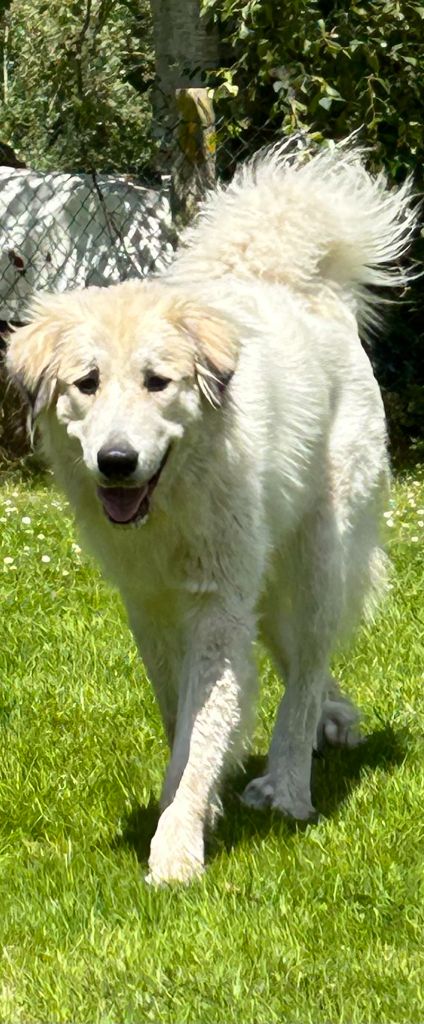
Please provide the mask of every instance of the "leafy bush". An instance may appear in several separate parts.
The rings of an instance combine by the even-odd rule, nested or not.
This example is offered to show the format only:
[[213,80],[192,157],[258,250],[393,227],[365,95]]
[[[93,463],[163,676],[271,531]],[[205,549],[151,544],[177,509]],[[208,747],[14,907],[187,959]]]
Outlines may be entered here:
[[28,453],[29,445],[26,424],[27,415],[24,406],[15,388],[11,387],[7,377],[4,363],[5,345],[2,337],[0,335],[0,472],[4,466]]
[[87,6],[63,0],[13,0],[0,20],[0,53],[3,65],[3,93],[1,107],[1,141],[8,143],[29,164],[41,170],[110,170],[141,171],[149,160],[152,152],[150,103],[145,91],[152,76],[151,18],[147,0],[138,0],[134,7],[111,0],[92,0]]
[[311,0],[307,3],[291,0],[281,3],[264,0],[206,0],[204,6],[220,23],[222,36],[232,58],[230,67],[222,70],[219,93],[220,107],[232,136],[249,133],[256,147],[262,135],[266,142],[271,130],[288,134],[295,130],[306,130],[318,139],[325,137],[340,138],[363,126],[365,140],[373,145],[372,164],[377,167],[383,164],[394,180],[402,179],[407,171],[414,171],[424,152],[422,121],[424,58],[423,53],[424,7],[413,0],[378,0],[364,4]]
[[[216,92],[222,166],[224,173],[242,144],[246,154],[280,135],[303,129],[318,142],[326,138],[340,139],[359,129],[359,140],[368,146],[370,170],[384,168],[393,184],[412,174],[419,192],[423,188],[424,138],[421,115],[424,108],[424,6],[416,0],[375,0],[371,3],[348,3],[331,0],[286,0],[282,3],[271,0],[204,0],[204,8],[219,22],[229,64],[221,70]],[[423,432],[424,380],[419,368],[422,363],[424,308],[422,282],[417,282],[398,308],[393,307],[387,319],[387,329],[374,348],[373,359],[384,393],[394,444]],[[418,239],[411,258],[422,261],[423,240]]]
[[[424,107],[424,5],[416,0],[377,0],[345,4],[344,0],[203,0],[203,10],[219,24],[223,57],[222,71],[213,73],[218,129],[218,168],[224,176],[232,173],[236,161],[281,135],[304,129],[318,142],[329,137],[338,139],[358,129],[360,138],[369,148],[370,169],[384,168],[394,184],[412,173],[419,191],[423,189],[424,137],[421,118]],[[150,89],[153,73],[151,8],[147,0],[90,0],[85,9],[73,0],[1,0],[0,55],[3,67],[2,136],[26,161],[41,169],[117,169],[140,173],[151,161],[155,146],[151,124]],[[388,317],[387,330],[374,348],[373,359],[385,395],[394,441],[417,437],[423,429],[423,380],[419,368],[422,361],[424,311],[423,288],[419,282]],[[413,258],[422,260],[423,241],[418,238]]]

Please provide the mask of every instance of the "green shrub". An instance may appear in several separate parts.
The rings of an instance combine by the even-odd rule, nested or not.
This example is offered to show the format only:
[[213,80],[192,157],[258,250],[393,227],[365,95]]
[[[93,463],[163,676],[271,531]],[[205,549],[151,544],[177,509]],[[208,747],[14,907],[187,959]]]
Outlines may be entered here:
[[363,137],[372,147],[371,163],[376,167],[384,165],[393,180],[403,179],[407,172],[416,170],[424,153],[422,126],[424,58],[423,54],[424,6],[409,0],[377,0],[360,5],[311,0],[306,4],[293,0],[282,3],[263,0],[206,0],[205,6],[219,20],[224,41],[232,58],[230,67],[223,70],[218,91],[219,110],[225,117],[224,131],[231,137],[249,134],[256,147],[261,138],[266,142],[271,131],[289,134],[295,130],[306,130],[318,139],[326,137],[340,138],[363,126]]
[[4,362],[4,346],[0,337],[0,470],[9,464],[29,453],[29,444],[26,426],[26,412],[24,406],[15,388],[10,385],[7,378]]
[[[228,65],[220,72],[216,92],[221,165],[224,175],[241,149],[247,154],[279,136],[305,130],[317,143],[326,138],[340,139],[358,130],[358,139],[369,148],[368,158],[371,171],[384,168],[391,182],[400,182],[411,173],[419,193],[423,188],[424,136],[421,119],[424,106],[424,6],[413,0],[375,0],[358,4],[323,0],[273,2],[269,0],[205,0],[204,6],[219,23]],[[424,310],[422,282],[418,281],[387,317],[385,330],[373,349],[373,362],[385,395],[393,443],[397,446],[415,438],[423,431],[424,381],[420,367],[422,363]],[[422,261],[423,240],[418,238],[411,257],[418,262]]]

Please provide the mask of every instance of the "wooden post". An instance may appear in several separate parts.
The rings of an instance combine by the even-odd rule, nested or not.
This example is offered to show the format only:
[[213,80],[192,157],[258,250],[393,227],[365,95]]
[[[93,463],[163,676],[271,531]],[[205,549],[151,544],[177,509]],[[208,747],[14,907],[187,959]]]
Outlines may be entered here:
[[158,170],[171,176],[171,204],[177,232],[190,219],[202,194],[213,185],[215,178],[215,137],[212,92],[204,86],[207,73],[219,66],[219,40],[216,26],[210,16],[201,14],[201,0],[151,0],[155,54],[155,86],[153,92],[153,133],[158,141]]
[[216,177],[216,140],[212,90],[205,88],[182,88],[176,90],[176,101],[177,121],[174,134],[173,156],[171,172],[171,208],[174,222],[177,233],[193,218],[197,205],[206,192],[214,186]]

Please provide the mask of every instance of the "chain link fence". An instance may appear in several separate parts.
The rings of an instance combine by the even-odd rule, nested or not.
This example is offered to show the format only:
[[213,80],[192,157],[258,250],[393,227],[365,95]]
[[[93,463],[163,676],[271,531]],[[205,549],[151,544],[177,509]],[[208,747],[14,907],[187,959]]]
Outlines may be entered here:
[[0,462],[21,457],[28,449],[24,408],[15,390],[8,387],[2,358],[10,325],[25,322],[29,303],[35,291],[61,291],[92,285],[107,285],[132,277],[141,277],[162,266],[173,256],[175,237],[170,209],[169,184],[165,181],[154,188],[130,179],[123,175],[43,173],[23,168],[0,167]]
[[239,157],[245,158],[254,147],[245,145],[241,139],[229,139],[224,121],[216,125],[207,89],[183,89],[177,95],[175,116],[159,134],[155,164],[138,180],[124,173],[106,174],[98,170],[88,173],[68,173],[54,169],[44,172],[23,166],[11,149],[0,142],[0,460],[19,457],[27,451],[24,410],[14,390],[8,388],[1,360],[10,326],[25,322],[32,295],[38,291],[64,291],[91,285],[106,286],[133,277],[143,277],[164,267],[172,260],[180,230],[193,216],[201,198],[217,179],[230,177]]
[[91,285],[107,285],[132,276],[143,276],[160,267],[172,256],[174,235],[169,200],[169,186],[147,187],[122,175],[41,173],[25,169],[0,168],[0,321],[22,322],[25,318],[25,311],[34,290],[60,291]]
[[[142,277],[165,266],[172,258],[180,229],[192,218],[203,195],[220,179],[229,179],[239,161],[246,158],[267,141],[275,141],[275,133],[264,128],[256,140],[229,136],[225,122],[216,123],[206,89],[178,89],[176,117],[159,139],[156,163],[140,181],[124,173],[107,174],[95,170],[90,174],[55,171],[42,172],[21,166],[1,166],[4,147],[0,147],[0,339],[7,331],[7,323],[23,323],[33,291],[61,291],[92,285],[106,286],[131,277]],[[8,163],[13,163],[13,154],[9,148]]]
[[[133,277],[143,277],[164,267],[172,260],[181,228],[193,217],[202,195],[218,181],[230,179],[236,166],[261,148],[276,141],[275,126],[264,124],[259,132],[245,131],[235,132],[222,120],[216,122],[205,89],[183,89],[177,99],[177,116],[159,138],[156,162],[139,181],[125,173],[105,174],[98,171],[89,174],[55,171],[41,172],[13,164],[13,152],[7,153],[1,166],[3,148],[0,144],[0,457],[21,456],[27,449],[23,411],[7,384],[1,358],[10,324],[24,323],[33,291],[61,291],[92,285],[106,286]],[[387,335],[376,343],[372,355],[388,409],[392,435],[397,446],[403,445],[403,436],[418,436],[416,410],[422,407],[422,390],[414,357],[421,328],[413,308],[404,307],[398,314],[392,313]],[[407,380],[399,397],[395,378],[398,366]],[[305,145],[305,138],[293,136],[293,151]],[[395,318],[403,318],[400,330]]]

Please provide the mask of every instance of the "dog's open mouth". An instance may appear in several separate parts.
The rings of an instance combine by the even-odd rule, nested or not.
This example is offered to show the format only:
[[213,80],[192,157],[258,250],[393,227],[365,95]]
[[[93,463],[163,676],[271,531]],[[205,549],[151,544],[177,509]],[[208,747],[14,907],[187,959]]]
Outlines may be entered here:
[[117,525],[126,525],[138,523],[147,517],[149,511],[150,501],[154,490],[158,482],[169,453],[168,449],[157,471],[148,482],[140,486],[98,486],[97,493],[107,517],[111,522]]

